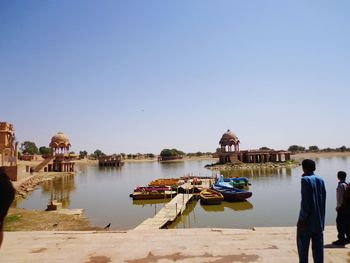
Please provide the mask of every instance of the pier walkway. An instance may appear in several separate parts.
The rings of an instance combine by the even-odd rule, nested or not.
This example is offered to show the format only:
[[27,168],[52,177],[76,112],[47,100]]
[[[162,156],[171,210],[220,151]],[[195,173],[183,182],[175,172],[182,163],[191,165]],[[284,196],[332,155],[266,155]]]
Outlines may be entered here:
[[201,179],[202,183],[199,185],[193,185],[190,181],[180,186],[186,193],[179,193],[168,203],[152,218],[148,218],[135,228],[135,230],[139,230],[158,229],[164,228],[167,224],[173,222],[177,216],[182,214],[186,208],[188,202],[192,200],[196,194],[195,188],[201,189],[208,188],[214,183],[214,179]]
[[194,196],[193,194],[178,194],[168,203],[152,218],[148,218],[135,228],[135,230],[138,230],[159,229],[163,227],[170,222],[174,221],[178,215],[181,215],[186,208],[188,202],[191,201]]

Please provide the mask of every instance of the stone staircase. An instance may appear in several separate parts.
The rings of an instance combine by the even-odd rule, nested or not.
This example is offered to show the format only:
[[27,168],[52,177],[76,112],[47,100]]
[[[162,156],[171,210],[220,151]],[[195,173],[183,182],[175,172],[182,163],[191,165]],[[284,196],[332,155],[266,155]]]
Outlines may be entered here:
[[42,169],[55,158],[52,156],[50,157],[49,157],[45,159],[39,164],[34,168],[34,172],[38,172]]

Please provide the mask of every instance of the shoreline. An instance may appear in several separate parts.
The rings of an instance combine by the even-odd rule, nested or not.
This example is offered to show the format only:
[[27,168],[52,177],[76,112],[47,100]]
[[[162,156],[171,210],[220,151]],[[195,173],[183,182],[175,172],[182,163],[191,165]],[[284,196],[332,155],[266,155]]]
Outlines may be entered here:
[[75,176],[76,172],[39,172],[24,176],[23,174],[18,177],[22,179],[11,183],[15,190],[15,199],[9,210],[6,219],[5,217],[4,231],[22,231],[45,230],[99,230],[101,228],[90,225],[89,221],[83,212],[83,209],[61,209],[53,211],[37,210],[25,209],[16,207],[18,202],[20,202],[24,199],[39,185],[46,181],[50,181],[56,178],[66,176]]
[[[16,190],[16,198],[14,202],[19,202],[26,197],[39,185],[45,181],[52,180],[57,177],[63,176],[63,173],[49,173],[41,172],[33,175],[25,176],[19,176],[20,180],[12,182]],[[47,224],[45,229],[53,230],[57,230],[54,223],[51,224],[56,216],[55,213],[49,212],[42,210],[31,210],[11,207],[8,213],[15,219],[21,218],[22,221],[26,220],[26,216],[29,223],[32,219],[36,218],[42,213],[43,213],[41,217],[47,219]],[[292,155],[292,160],[298,160],[304,158],[310,158],[325,157],[329,158],[336,157],[350,156],[350,152],[324,152],[320,153],[300,153]],[[63,230],[76,230],[101,229],[101,228],[90,225],[87,219],[83,213],[80,217],[79,223],[73,227],[68,224],[66,225],[62,223],[58,229]],[[41,229],[38,225],[36,228],[34,223],[31,227],[30,223],[26,224],[21,225],[15,222],[7,222],[5,225],[5,229],[11,229],[11,231],[32,230],[37,230]],[[193,160],[214,160],[218,158],[200,157],[189,157],[178,161]],[[76,221],[77,215],[65,215],[68,217],[63,221]],[[88,161],[83,164],[92,165],[97,164],[97,161],[93,160]],[[144,162],[144,160],[130,160],[130,163],[137,162]],[[32,162],[22,162],[21,165],[30,165]],[[151,161],[157,161],[157,159],[152,160],[146,160],[148,162]],[[63,210],[61,214],[65,214]],[[65,174],[73,174],[71,173],[64,173]]]
[[296,153],[291,155],[292,160],[293,159],[308,158],[327,157],[348,157],[350,156],[350,152],[304,152],[300,153]]

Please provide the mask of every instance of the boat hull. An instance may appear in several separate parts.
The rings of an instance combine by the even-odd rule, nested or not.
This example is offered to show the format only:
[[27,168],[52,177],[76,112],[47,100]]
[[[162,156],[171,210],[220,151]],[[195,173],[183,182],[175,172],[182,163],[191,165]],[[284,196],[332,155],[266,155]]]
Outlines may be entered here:
[[215,205],[219,204],[224,200],[224,196],[221,193],[211,189],[206,189],[200,192],[200,196],[201,204],[210,205]]
[[235,202],[240,201],[244,201],[252,196],[252,192],[247,191],[235,188],[226,188],[214,185],[211,187],[216,191],[220,192],[224,197],[224,200],[227,201]]
[[149,192],[146,191],[142,192],[134,192],[134,193],[130,195],[133,199],[134,200],[142,200],[159,199],[168,199],[173,197],[177,195],[176,191],[171,191],[157,192],[151,191]]

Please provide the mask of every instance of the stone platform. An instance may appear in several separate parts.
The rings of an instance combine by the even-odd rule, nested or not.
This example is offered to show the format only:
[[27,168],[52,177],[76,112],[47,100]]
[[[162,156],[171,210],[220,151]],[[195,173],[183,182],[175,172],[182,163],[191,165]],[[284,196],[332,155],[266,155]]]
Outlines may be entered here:
[[[15,262],[79,262],[90,263],[125,262],[134,263],[191,262],[276,262],[281,263],[298,262],[295,238],[296,227],[285,227],[281,228],[258,228],[254,230],[240,229],[179,229],[157,230],[142,230],[95,232],[6,232],[4,243],[0,250],[0,262],[10,263]],[[327,245],[336,239],[337,232],[335,226],[327,226],[325,233],[325,254],[325,262],[350,262],[350,251],[349,246],[342,248]]]

